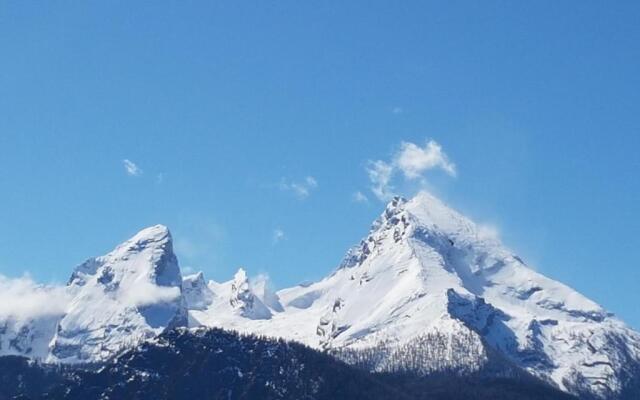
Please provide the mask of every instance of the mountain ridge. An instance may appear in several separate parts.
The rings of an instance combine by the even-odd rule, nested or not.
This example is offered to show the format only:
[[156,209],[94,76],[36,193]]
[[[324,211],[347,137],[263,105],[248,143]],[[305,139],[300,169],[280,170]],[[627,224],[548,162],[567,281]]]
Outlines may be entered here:
[[[583,397],[615,398],[635,381],[640,362],[640,335],[592,301],[572,289],[532,270],[516,255],[480,227],[427,192],[423,192],[411,199],[393,198],[362,241],[350,249],[338,267],[321,281],[271,292],[264,281],[253,283],[241,268],[229,282],[206,282],[202,273],[182,277],[168,228],[160,225],[147,228],[105,256],[93,258],[76,268],[66,288],[72,299],[65,314],[58,317],[54,332],[25,328],[0,331],[0,354],[17,354],[62,363],[103,362],[124,349],[131,348],[176,327],[215,327],[296,341],[351,362],[366,365],[369,370],[379,372],[411,372],[426,376],[442,371],[470,374],[487,367],[496,353],[514,365],[560,389]],[[25,351],[37,338],[39,352]],[[46,354],[42,354],[47,335],[51,335]],[[34,326],[53,326],[37,320]],[[24,332],[17,341],[15,332]]]
[[[389,347],[389,359],[380,359],[371,367],[377,371],[394,370],[401,366],[388,363],[397,353],[415,343],[424,354],[423,372],[427,374],[442,368],[480,369],[487,361],[487,347],[497,350],[519,366],[565,391],[603,398],[616,397],[632,374],[626,366],[637,364],[640,357],[640,336],[597,304],[567,286],[552,280],[527,267],[521,259],[471,221],[428,193],[421,193],[412,199],[393,198],[361,243],[350,249],[341,264],[326,278],[314,283],[280,290],[277,294],[285,312],[275,313],[268,323],[235,317],[223,300],[209,309],[191,312],[203,325],[224,327],[294,340],[325,350],[338,348],[364,351],[381,346]],[[439,345],[425,351],[425,337],[440,341]],[[447,347],[457,339],[467,344],[464,348]],[[212,283],[214,292],[226,284]],[[428,358],[438,360],[430,365]]]

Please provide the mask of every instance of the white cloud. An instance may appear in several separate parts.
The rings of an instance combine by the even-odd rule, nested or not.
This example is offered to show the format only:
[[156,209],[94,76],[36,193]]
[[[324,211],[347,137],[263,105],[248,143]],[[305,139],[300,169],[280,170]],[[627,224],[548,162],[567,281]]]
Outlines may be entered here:
[[272,242],[274,245],[278,243],[286,238],[285,234],[283,230],[279,228],[278,228],[274,230],[272,236]]
[[190,275],[194,273],[195,273],[195,269],[191,266],[181,266],[180,268],[183,276]]
[[392,108],[391,112],[396,115],[402,114],[404,111],[404,109],[402,107],[396,106]]
[[449,175],[455,177],[456,175],[456,167],[454,163],[450,161],[448,157],[439,144],[433,140],[429,140],[423,148],[411,142],[401,142],[399,150],[393,155],[390,162],[386,162],[381,160],[367,162],[366,170],[371,184],[371,190],[377,198],[383,201],[389,200],[394,194],[394,189],[392,183],[394,176],[397,172],[401,172],[403,176],[406,180],[418,180],[424,184],[424,175],[427,171],[435,169],[440,169]]
[[64,313],[72,297],[68,293],[65,286],[47,285],[41,285],[36,283],[27,275],[20,278],[9,278],[0,274],[0,318],[3,319],[10,317],[14,319],[27,320],[34,318],[59,315]]
[[[71,294],[66,286],[58,285],[44,285],[35,283],[28,275],[18,278],[9,278],[0,274],[0,320],[9,319],[20,321],[27,321],[38,318],[59,316],[65,313],[72,299]],[[119,300],[129,305],[137,307],[163,302],[170,302],[180,295],[180,290],[176,287],[161,287],[144,280],[136,284],[136,290],[128,290],[123,293]]]
[[378,159],[377,161],[370,161],[367,166],[367,172],[372,185],[371,189],[375,196],[384,202],[393,196],[393,188],[389,185],[394,171],[394,166]]
[[448,174],[452,176],[456,176],[456,168],[454,163],[450,162],[446,154],[442,151],[442,147],[435,141],[429,140],[424,148],[422,148],[413,143],[407,142],[402,142],[400,150],[396,155],[394,159],[394,165],[398,167],[403,173],[406,178],[413,179],[420,177],[425,171],[437,168],[444,170]]
[[313,190],[317,189],[318,183],[316,179],[312,176],[308,176],[302,181],[297,182],[293,181],[289,181],[282,179],[279,186],[281,190],[286,191],[292,192],[297,197],[301,199],[305,199],[310,195]]
[[127,159],[123,159],[123,163],[126,173],[130,176],[138,176],[142,175],[143,171],[133,162]]
[[254,290],[258,291],[262,290],[269,284],[270,280],[270,278],[268,274],[264,273],[261,273],[251,278],[249,281],[251,289]]
[[479,224],[477,227],[478,236],[484,240],[496,240],[496,241],[500,239],[500,234],[499,229],[494,225],[488,224]]
[[156,184],[162,184],[164,181],[164,174],[162,173],[158,173],[156,176]]
[[318,185],[317,181],[314,177],[310,176],[308,176],[305,178],[305,182],[308,187],[312,188],[316,188]]
[[356,191],[352,196],[352,201],[358,203],[368,203],[369,201],[368,197],[361,192],[360,191]]
[[180,289],[176,287],[159,286],[145,280],[136,283],[135,290],[127,290],[122,293],[124,295],[120,300],[124,303],[132,306],[133,307],[142,307],[153,304],[171,302],[180,296]]

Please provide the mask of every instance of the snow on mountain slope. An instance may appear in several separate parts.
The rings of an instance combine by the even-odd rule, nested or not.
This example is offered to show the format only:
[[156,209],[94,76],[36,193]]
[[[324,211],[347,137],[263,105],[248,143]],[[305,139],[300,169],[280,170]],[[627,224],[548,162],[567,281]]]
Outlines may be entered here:
[[[189,309],[189,316],[190,326],[223,326],[227,329],[245,330],[238,323],[242,325],[246,323],[261,325],[272,319],[274,314],[278,310],[277,304],[273,303],[275,294],[272,295],[261,285],[262,295],[267,294],[266,298],[260,296],[255,292],[244,270],[240,268],[236,273],[233,280],[223,283],[209,281],[206,288],[201,291],[211,294],[212,299],[208,307],[197,309]],[[276,310],[272,309],[265,304],[265,300],[276,306]],[[193,299],[197,302],[202,301]]]
[[281,290],[276,294],[283,309],[261,314],[262,318],[237,312],[231,303],[233,282],[218,284],[210,281],[209,286],[222,299],[207,309],[189,312],[201,324],[288,338],[318,348],[357,351],[371,355],[373,350],[385,348],[374,359],[371,368],[379,370],[395,370],[407,367],[399,352],[424,355],[422,364],[411,367],[424,373],[439,369],[477,370],[487,362],[487,344],[518,365],[564,390],[603,397],[614,396],[632,375],[630,365],[636,365],[640,359],[640,336],[595,303],[575,291],[532,270],[484,230],[427,193],[422,193],[409,201],[395,198],[374,224],[370,233],[359,245],[349,251],[340,267],[330,276],[314,284]]
[[[182,279],[176,256],[173,252],[171,236],[166,227],[158,225],[143,230],[105,256],[90,259],[75,269],[67,286],[54,288],[34,287],[32,290],[42,292],[38,298],[40,306],[48,312],[26,312],[21,315],[11,315],[0,318],[0,354],[23,355],[51,362],[79,363],[103,361],[122,349],[159,334],[169,327],[187,325],[187,311],[181,291]],[[47,310],[48,303],[57,303],[55,310]]]
[[42,359],[46,358],[49,348],[49,343],[56,330],[58,320],[60,319],[61,315],[44,315],[34,318],[18,318],[12,317],[4,319],[0,324],[0,356],[11,355],[22,355],[34,358]]
[[55,332],[58,320],[63,316],[70,298],[63,287],[55,286],[40,285],[34,282],[27,276],[15,279],[10,279],[0,275],[0,355],[24,355],[35,358],[43,358],[47,355],[49,342]]
[[101,362],[120,351],[175,326],[209,326],[290,339],[327,351],[345,360],[378,371],[411,371],[422,375],[434,371],[475,372],[490,366],[497,355],[570,393],[611,399],[640,379],[640,335],[592,301],[568,287],[531,270],[492,235],[426,192],[408,201],[397,197],[390,202],[365,239],[349,251],[340,266],[329,276],[318,282],[272,292],[264,278],[252,282],[241,268],[228,283],[206,282],[202,273],[182,278],[167,227],[158,225],[142,231],[105,256],[93,258],[76,268],[67,287],[54,289],[33,286],[39,305],[63,295],[64,300],[42,312],[22,311],[14,305],[0,309],[0,354],[19,354],[54,362]]
[[208,288],[206,281],[205,283],[203,272],[200,272],[196,274],[185,276],[183,279],[182,288],[182,292],[187,308],[191,310],[200,310],[205,309],[213,302],[215,294]]
[[74,297],[64,317],[59,321],[57,331],[50,344],[49,361],[80,362],[93,362],[106,359],[121,349],[144,339],[154,337],[168,327],[187,325],[186,307],[181,293],[182,279],[176,256],[173,252],[171,236],[167,228],[160,224],[143,230],[105,256],[90,259],[76,268],[67,286]]

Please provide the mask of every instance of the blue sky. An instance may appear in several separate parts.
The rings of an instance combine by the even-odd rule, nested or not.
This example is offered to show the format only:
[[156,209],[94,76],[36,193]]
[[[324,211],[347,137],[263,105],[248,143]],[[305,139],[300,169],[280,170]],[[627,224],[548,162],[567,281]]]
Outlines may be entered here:
[[[74,266],[90,256],[103,254],[144,226],[163,222],[172,229],[183,268],[202,269],[210,279],[227,280],[240,265],[253,274],[268,273],[278,287],[323,277],[338,264],[346,249],[360,239],[384,206],[372,191],[367,169],[375,159],[390,162],[406,142],[423,148],[433,139],[455,167],[455,177],[441,165],[423,173],[431,191],[476,220],[497,227],[504,242],[540,271],[577,289],[639,328],[640,170],[640,27],[638,2],[543,1],[537,2],[289,2],[125,2],[43,3],[14,1],[0,5],[0,275],[20,276],[27,271],[40,282],[65,282]],[[420,185],[396,176],[395,191],[409,196]],[[368,200],[354,201],[358,191]]]

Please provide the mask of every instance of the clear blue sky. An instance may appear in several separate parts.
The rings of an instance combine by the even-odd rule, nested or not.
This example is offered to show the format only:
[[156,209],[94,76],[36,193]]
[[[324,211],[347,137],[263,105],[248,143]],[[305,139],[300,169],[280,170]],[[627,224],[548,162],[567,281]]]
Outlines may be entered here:
[[[573,1],[499,2],[277,2],[42,2],[6,1],[0,9],[0,275],[19,276],[28,270],[39,282],[66,281],[73,267],[89,256],[103,254],[144,226],[163,222],[173,230],[182,266],[204,270],[209,278],[226,281],[241,264],[253,275],[267,271],[279,287],[324,276],[335,267],[348,247],[361,238],[384,205],[369,191],[367,160],[389,160],[404,140],[423,146],[429,138],[437,141],[458,169],[455,179],[438,170],[428,171],[429,186],[446,201],[477,220],[498,227],[504,242],[540,271],[581,291],[640,328],[640,217],[640,2]],[[136,176],[127,174],[122,160],[128,159],[143,171]],[[356,190],[369,197],[368,203],[352,201]],[[411,194],[415,186],[398,183],[400,193]],[[317,187],[305,180],[314,177]]]

